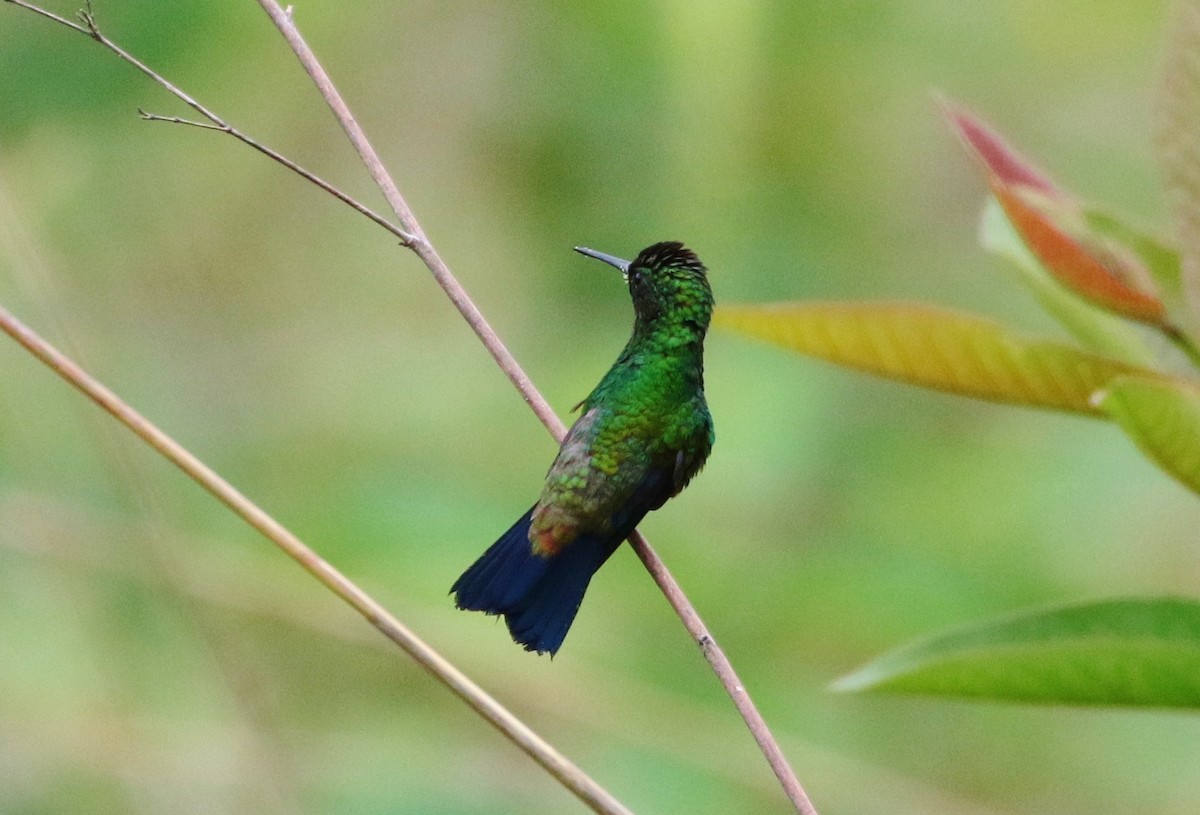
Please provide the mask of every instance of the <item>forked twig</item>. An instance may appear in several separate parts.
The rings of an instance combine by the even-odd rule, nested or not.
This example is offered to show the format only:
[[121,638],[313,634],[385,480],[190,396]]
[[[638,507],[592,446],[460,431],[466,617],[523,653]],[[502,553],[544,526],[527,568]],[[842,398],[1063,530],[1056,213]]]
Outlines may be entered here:
[[138,109],[139,116],[145,120],[167,122],[218,131],[233,137],[299,175],[398,237],[407,246],[412,240],[412,236],[342,191],[268,146],[256,140],[228,123],[215,113],[108,38],[99,27],[92,9],[91,0],[85,0],[85,7],[77,13],[78,23],[22,0],[4,0],[69,28],[94,40],[134,67],[198,113],[211,124],[174,117],[161,116]]
[[[88,4],[80,14],[81,26],[21,0],[5,0],[86,34],[134,66],[203,116],[210,124],[138,111],[144,119],[183,124],[227,133],[304,177],[401,238],[420,258],[510,380],[556,440],[562,441],[566,428],[438,254],[339,93],[296,27],[289,9],[285,11],[273,0],[257,0],[291,47],[338,120],[402,226],[397,227],[285,157],[235,129],[103,35]],[[817,813],[730,662],[660,558],[639,531],[629,538],[631,545],[699,647],[738,710],[798,813],[805,815]],[[479,707],[458,685],[451,684],[452,688],[570,788],[581,794],[553,766],[519,741],[508,727]],[[323,561],[321,570],[316,570],[297,557],[318,579],[328,569],[354,591],[354,595],[343,594],[332,584],[326,582],[388,636],[377,613],[364,611],[350,596],[371,600]],[[260,532],[263,527],[244,515]],[[416,658],[410,647],[396,641]],[[287,531],[268,518],[280,531]]]
[[229,129],[223,126],[181,118],[182,117],[165,116],[151,113],[139,107],[137,110],[139,117],[146,121],[153,121],[184,125],[202,129],[213,130],[225,133],[229,133]]

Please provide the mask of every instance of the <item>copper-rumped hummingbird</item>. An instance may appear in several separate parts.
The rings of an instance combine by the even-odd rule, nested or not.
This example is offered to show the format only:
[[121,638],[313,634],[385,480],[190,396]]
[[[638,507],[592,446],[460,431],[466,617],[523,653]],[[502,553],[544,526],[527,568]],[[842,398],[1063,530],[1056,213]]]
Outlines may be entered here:
[[626,279],[635,311],[633,334],[610,370],[581,404],[582,412],[568,432],[550,469],[539,500],[452,585],[457,608],[503,615],[514,640],[530,651],[554,654],[559,649],[575,617],[592,576],[646,515],[680,492],[705,464],[715,437],[703,387],[703,344],[714,303],[705,268],[695,254],[678,242],[662,242],[644,249],[631,261],[579,246],[575,251],[618,268]]

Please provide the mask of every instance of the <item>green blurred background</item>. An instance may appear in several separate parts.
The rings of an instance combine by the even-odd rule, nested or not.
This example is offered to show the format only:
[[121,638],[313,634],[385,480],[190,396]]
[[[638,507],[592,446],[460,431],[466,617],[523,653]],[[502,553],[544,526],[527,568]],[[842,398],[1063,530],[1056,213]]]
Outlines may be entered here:
[[[708,262],[719,302],[841,297],[922,299],[995,315],[1033,332],[1057,333],[1004,266],[978,249],[974,233],[985,186],[936,113],[935,89],[971,105],[1068,186],[1150,225],[1166,223],[1147,126],[1167,3],[1102,0],[798,4],[787,2],[368,2],[300,4],[296,18],[391,167],[428,233],[549,399],[563,414],[591,388],[625,341],[632,312],[619,280],[569,252],[577,243],[628,256],[657,239],[684,239]],[[0,299],[325,555],[639,813],[779,813],[787,808],[740,720],[633,554],[623,549],[598,577],[563,651],[553,662],[520,652],[495,621],[453,611],[448,585],[533,500],[555,447],[417,262],[384,232],[230,138],[137,119],[136,108],[186,116],[182,105],[88,40],[5,4],[0,20]],[[730,654],[823,814],[1195,812],[1200,795],[1200,732],[1195,717],[831,695],[827,683],[888,647],[954,624],[1045,603],[1122,595],[1196,592],[1200,508],[1107,424],[949,398],[850,374],[724,334],[709,338],[708,387],[719,439],[706,473],[644,528]],[[0,813],[559,813],[583,807],[300,570],[7,340],[0,364]],[[382,204],[291,55],[254,2],[99,3],[95,9],[108,34],[236,124],[382,210]]]

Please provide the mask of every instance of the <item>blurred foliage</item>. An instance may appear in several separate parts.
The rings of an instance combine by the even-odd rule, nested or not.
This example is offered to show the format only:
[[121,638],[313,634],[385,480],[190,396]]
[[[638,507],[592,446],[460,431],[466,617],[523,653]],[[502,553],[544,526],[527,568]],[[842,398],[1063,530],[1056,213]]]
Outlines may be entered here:
[[[376,142],[434,241],[552,402],[566,413],[613,360],[632,318],[621,286],[569,252],[578,243],[627,254],[657,239],[684,239],[708,262],[720,302],[899,296],[987,313],[1040,334],[1056,331],[1031,298],[1018,296],[974,240],[981,184],[944,129],[928,91],[938,87],[982,110],[1088,199],[1114,201],[1137,222],[1165,220],[1146,127],[1166,3],[998,0],[970,4],[907,1],[822,7],[788,3],[313,3],[297,7],[298,22]],[[0,298],[347,572],[638,812],[778,812],[782,800],[739,720],[632,554],[619,553],[596,580],[565,649],[552,663],[520,652],[498,626],[453,610],[446,593],[455,576],[532,501],[554,447],[418,264],[381,231],[251,152],[214,134],[137,120],[135,108],[184,115],[161,91],[91,43],[6,4],[0,23]],[[643,526],[735,661],[822,813],[1191,812],[1200,793],[1194,722],[1163,716],[974,706],[828,695],[827,682],[885,648],[935,628],[1041,603],[1194,590],[1200,508],[1112,428],[1079,419],[944,398],[793,360],[768,348],[713,334],[706,377],[719,440],[704,476]],[[550,813],[578,808],[568,795],[277,553],[20,352],[0,345],[0,812]],[[96,4],[106,32],[227,118],[371,203],[370,185],[297,65],[253,3]]]
[[1200,603],[1174,598],[1124,598],[1033,610],[965,626],[893,650],[834,683],[837,690],[868,690],[1030,703],[1196,709],[1200,701]]
[[[1200,2],[1180,3],[1178,15],[1198,33],[1194,40],[1173,38],[1156,108],[1158,150],[1179,228],[1173,247],[1075,200],[1007,144],[999,134],[961,107],[944,102],[947,120],[979,163],[993,193],[984,207],[980,231],[982,245],[1015,263],[1028,289],[1084,348],[1026,339],[986,318],[907,302],[792,302],[720,307],[713,324],[813,357],[909,384],[1004,403],[1079,412],[1112,419],[1148,457],[1194,492],[1200,492],[1200,391],[1190,376],[1171,375],[1184,359],[1200,368],[1200,348],[1191,329],[1197,315],[1192,292],[1200,242],[1189,226],[1200,220],[1200,192],[1192,182],[1200,170],[1199,137],[1187,112],[1200,106],[1200,80],[1190,68],[1200,62]],[[1200,604],[1181,599],[1153,597],[1039,609],[975,624],[897,648],[835,683],[836,688],[1050,704],[1199,708]],[[1163,347],[1160,355],[1149,352],[1148,339]]]

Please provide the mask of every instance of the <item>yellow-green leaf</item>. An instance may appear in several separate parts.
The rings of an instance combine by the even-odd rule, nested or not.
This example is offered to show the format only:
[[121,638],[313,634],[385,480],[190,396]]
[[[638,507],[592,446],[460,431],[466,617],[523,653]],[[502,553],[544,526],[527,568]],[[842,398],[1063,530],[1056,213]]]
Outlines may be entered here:
[[1095,414],[1099,411],[1089,398],[1119,375],[1137,374],[1153,379],[1153,372],[1057,343],[1025,339],[991,320],[922,305],[890,302],[884,303],[789,303],[718,307],[713,324],[844,366],[925,387],[988,400]]
[[1162,468],[1194,492],[1200,493],[1200,391],[1185,382],[1163,378],[1117,377],[1095,397],[1096,405],[1118,423],[1143,451]]

